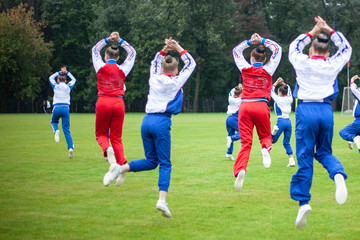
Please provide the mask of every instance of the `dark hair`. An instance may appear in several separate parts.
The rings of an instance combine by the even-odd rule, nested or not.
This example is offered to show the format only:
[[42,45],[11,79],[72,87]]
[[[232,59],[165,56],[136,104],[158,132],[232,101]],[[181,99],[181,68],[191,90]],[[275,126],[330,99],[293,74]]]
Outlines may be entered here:
[[170,73],[174,71],[178,68],[178,60],[175,58],[169,55],[168,54],[162,62],[162,66],[163,72],[168,73]]
[[106,49],[106,54],[108,54],[109,58],[113,59],[117,59],[119,56],[119,51],[118,44],[112,44],[111,46]]
[[65,82],[67,79],[66,74],[62,73],[61,72],[57,78],[57,80],[61,82]]
[[329,50],[329,40],[327,36],[323,34],[320,33],[314,41],[313,41],[311,46],[313,47],[314,51],[315,51],[320,54],[326,54]]
[[284,85],[280,86],[278,90],[280,91],[282,95],[287,95],[288,91],[288,85]]
[[258,62],[264,62],[266,58],[266,49],[264,45],[259,45],[258,47],[252,50],[251,55],[257,63]]
[[242,88],[238,88],[240,87],[238,86],[235,87],[234,95],[236,96],[240,96],[242,92]]

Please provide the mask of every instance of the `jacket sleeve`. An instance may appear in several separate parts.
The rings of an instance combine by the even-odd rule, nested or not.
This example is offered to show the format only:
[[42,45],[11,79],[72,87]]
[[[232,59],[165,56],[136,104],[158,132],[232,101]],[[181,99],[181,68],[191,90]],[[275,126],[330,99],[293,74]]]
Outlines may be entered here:
[[236,46],[233,50],[233,55],[235,63],[239,70],[242,71],[243,68],[251,67],[251,66],[245,59],[243,55],[243,51],[247,48],[251,46],[251,44],[250,40],[245,40]]
[[356,84],[357,83],[351,83],[350,87],[353,94],[357,99],[359,102],[360,100],[360,92]]
[[152,75],[159,75],[161,74],[162,62],[164,59],[166,55],[166,53],[161,51],[159,52],[157,52],[154,58],[151,63],[150,70],[150,79]]
[[124,48],[127,53],[127,56],[125,60],[119,67],[124,73],[126,77],[129,74],[134,65],[136,56],[136,52],[135,50],[129,43],[122,39],[120,39],[119,44],[122,48]]
[[101,39],[92,49],[92,59],[93,65],[95,69],[96,73],[97,73],[99,69],[105,65],[105,63],[102,58],[100,52],[103,47],[108,43],[108,40],[106,39]]
[[303,61],[305,61],[310,58],[309,57],[309,56],[303,53],[303,50],[307,44],[308,45],[311,41],[311,39],[309,35],[305,34],[300,34],[289,46],[289,53],[288,57],[290,62],[296,70],[300,66],[302,65]]
[[280,45],[273,41],[269,39],[262,39],[261,42],[265,47],[269,48],[272,52],[272,54],[269,60],[265,66],[264,67],[265,70],[272,76],[275,72],[281,60],[282,54],[282,49]]
[[331,39],[335,45],[338,49],[336,53],[332,56],[329,59],[329,60],[336,71],[336,73],[339,73],[347,62],[350,60],[352,52],[352,48],[350,44],[343,34],[340,32],[333,32],[331,35]]
[[182,61],[184,62],[184,65],[182,69],[179,73],[174,79],[177,90],[178,89],[182,88],[183,86],[190,77],[196,66],[196,63],[194,59],[192,56],[190,56],[192,55],[185,50],[184,51],[180,53]]
[[49,79],[50,84],[53,89],[54,89],[54,88],[56,84],[56,79],[59,75],[60,73],[58,72],[56,72],[50,76]]
[[69,72],[67,72],[67,76],[72,80],[67,84],[70,88],[71,90],[73,88],[76,82],[76,78]]

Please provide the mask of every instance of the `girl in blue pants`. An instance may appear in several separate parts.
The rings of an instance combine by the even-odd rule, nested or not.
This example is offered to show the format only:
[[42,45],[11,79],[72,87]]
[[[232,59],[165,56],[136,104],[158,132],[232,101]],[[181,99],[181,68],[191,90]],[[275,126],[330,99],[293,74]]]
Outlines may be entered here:
[[238,86],[237,86],[230,91],[228,99],[229,102],[227,114],[229,115],[226,120],[226,128],[228,133],[227,140],[227,150],[226,157],[230,159],[231,160],[235,160],[232,154],[233,152],[233,147],[234,143],[232,142],[240,140],[238,124],[238,112],[241,102],[242,84],[238,84]]
[[[69,153],[69,158],[73,158],[73,152],[74,146],[71,135],[70,130],[70,119],[69,115],[70,97],[70,93],[76,82],[75,77],[71,73],[67,71],[66,67],[62,67],[60,72],[56,72],[49,77],[49,81],[54,91],[53,104],[54,107],[51,122],[53,129],[55,141],[58,142],[60,138],[59,135],[58,123],[60,118],[62,119],[62,127],[66,140]],[[66,75],[72,80],[68,83],[66,83],[67,79]]]
[[355,143],[360,153],[360,107],[359,103],[360,99],[360,91],[357,86],[355,82],[356,79],[360,79],[360,78],[357,74],[351,78],[351,80],[350,84],[351,90],[355,98],[355,102],[353,110],[353,115],[355,118],[354,123],[350,124],[344,128],[339,132],[340,136],[345,140],[349,141],[349,148],[353,149],[353,143]]
[[[321,17],[315,17],[316,24],[311,31],[305,34],[301,34],[289,45],[289,61],[293,66],[296,73],[296,84],[294,92],[294,96],[299,99],[299,104],[296,110],[296,127],[295,131],[296,143],[296,152],[298,164],[298,170],[292,177],[290,188],[290,195],[294,200],[299,202],[299,208],[295,223],[296,228],[303,228],[306,223],[306,219],[312,210],[309,202],[311,197],[310,190],[312,182],[313,172],[313,159],[315,158],[328,172],[330,178],[334,180],[336,189],[335,194],[335,198],[338,204],[344,204],[347,198],[347,191],[345,181],[347,177],[342,164],[332,153],[332,148],[333,130],[334,122],[332,108],[330,102],[338,95],[337,80],[337,76],[347,62],[350,60],[352,49],[349,43],[342,33],[332,30]],[[333,56],[329,57],[329,40],[326,35],[320,33],[322,30],[329,34],[333,43],[339,49]],[[315,38],[309,50],[309,55],[303,53],[303,49],[310,43],[313,37]]]
[[[141,128],[141,134],[146,158],[132,161],[126,165],[111,164],[109,171],[104,177],[104,185],[109,185],[120,173],[145,171],[155,169],[159,164],[159,178],[158,182],[159,190],[159,199],[155,207],[161,211],[163,216],[169,218],[172,216],[166,201],[167,192],[170,185],[170,176],[172,167],[170,159],[171,143],[170,129],[172,124],[171,119],[171,114],[178,114],[181,110],[183,98],[182,88],[195,68],[196,64],[191,55],[185,50],[174,39],[170,38],[165,40],[166,44],[162,50],[156,54],[154,59],[151,64],[149,84],[149,89],[148,100],[145,110],[147,114],[143,120]],[[178,73],[178,64],[177,60],[169,55],[167,56],[167,51],[175,50],[179,53],[184,64],[182,70]]]
[[[293,152],[292,148],[290,144],[290,140],[292,131],[292,126],[290,118],[289,120],[289,115],[291,111],[291,105],[293,101],[291,90],[290,86],[284,83],[284,81],[282,78],[278,78],[276,82],[273,85],[271,91],[271,96],[274,101],[274,109],[276,113],[277,117],[277,123],[274,127],[272,133],[272,143],[276,143],[281,134],[284,132],[283,145],[289,158],[289,162],[287,167],[291,167],[295,166],[295,162],[293,156]],[[275,87],[279,84],[283,85],[278,89],[278,94],[275,93]]]

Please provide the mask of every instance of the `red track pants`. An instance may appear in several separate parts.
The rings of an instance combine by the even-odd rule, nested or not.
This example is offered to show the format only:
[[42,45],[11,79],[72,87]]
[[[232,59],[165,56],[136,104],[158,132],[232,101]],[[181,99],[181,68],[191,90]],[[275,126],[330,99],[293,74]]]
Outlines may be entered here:
[[109,138],[115,154],[116,160],[118,164],[122,165],[126,163],[126,158],[124,158],[124,151],[122,141],[122,131],[125,113],[124,101],[122,97],[104,96],[100,96],[97,101],[96,106],[96,112],[95,131],[96,139],[102,150],[105,157],[107,156],[106,149],[110,147]]
[[253,129],[255,124],[257,132],[262,148],[266,148],[269,152],[272,146],[271,130],[270,117],[270,110],[266,102],[242,102],[239,109],[238,121],[239,125],[239,132],[242,146],[240,151],[235,162],[233,171],[235,178],[239,172],[244,169],[246,171],[252,145],[253,137]]

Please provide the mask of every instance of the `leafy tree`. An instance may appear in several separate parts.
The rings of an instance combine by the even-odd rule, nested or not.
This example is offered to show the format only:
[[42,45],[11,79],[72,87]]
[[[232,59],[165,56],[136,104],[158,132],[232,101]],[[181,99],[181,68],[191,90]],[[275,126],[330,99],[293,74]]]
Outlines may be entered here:
[[1,112],[6,112],[7,99],[14,96],[16,99],[21,100],[25,98],[35,98],[41,90],[40,86],[50,71],[49,60],[50,62],[52,43],[44,43],[43,34],[40,30],[42,26],[40,22],[35,22],[33,18],[33,8],[27,10],[24,4],[20,4],[19,6],[0,13],[0,58]]

